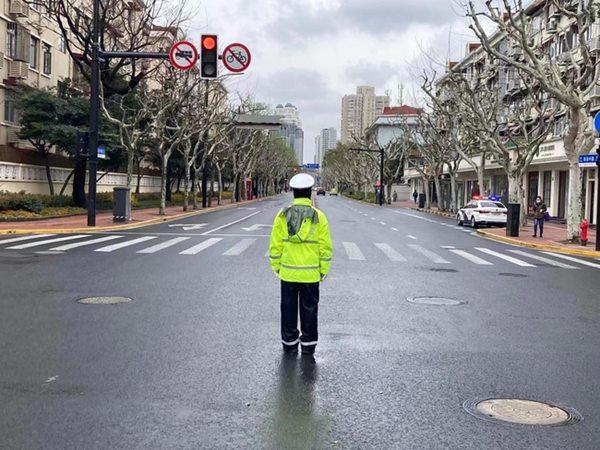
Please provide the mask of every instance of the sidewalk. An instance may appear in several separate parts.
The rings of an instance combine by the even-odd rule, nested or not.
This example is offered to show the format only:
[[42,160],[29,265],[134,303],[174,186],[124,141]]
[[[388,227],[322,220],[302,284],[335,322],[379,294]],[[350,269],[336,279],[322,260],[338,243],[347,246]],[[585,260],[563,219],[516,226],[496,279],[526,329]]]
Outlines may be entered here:
[[86,233],[102,231],[124,230],[166,222],[219,210],[224,210],[238,207],[264,200],[270,197],[263,198],[235,203],[226,203],[221,205],[195,211],[191,209],[187,212],[182,212],[182,206],[175,206],[166,208],[165,215],[159,215],[157,207],[145,209],[132,210],[132,220],[128,223],[113,223],[113,211],[104,211],[96,214],[96,227],[87,227],[87,215],[79,215],[53,219],[12,222],[0,222],[0,234],[53,233]]

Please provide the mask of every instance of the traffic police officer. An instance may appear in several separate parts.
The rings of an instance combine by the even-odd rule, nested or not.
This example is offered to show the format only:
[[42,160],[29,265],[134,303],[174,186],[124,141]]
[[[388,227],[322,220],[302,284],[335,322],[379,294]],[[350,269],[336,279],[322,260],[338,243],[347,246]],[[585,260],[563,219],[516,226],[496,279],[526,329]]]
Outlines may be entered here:
[[[281,335],[284,351],[296,353],[300,342],[303,354],[313,354],[318,340],[318,318],[319,284],[328,275],[332,260],[332,243],[327,219],[324,213],[312,206],[311,195],[315,180],[311,175],[302,173],[294,176],[289,183],[294,195],[294,199],[292,205],[280,211],[275,218],[270,239],[269,255],[271,267],[281,280]],[[300,313],[301,335],[298,329],[298,309]]]

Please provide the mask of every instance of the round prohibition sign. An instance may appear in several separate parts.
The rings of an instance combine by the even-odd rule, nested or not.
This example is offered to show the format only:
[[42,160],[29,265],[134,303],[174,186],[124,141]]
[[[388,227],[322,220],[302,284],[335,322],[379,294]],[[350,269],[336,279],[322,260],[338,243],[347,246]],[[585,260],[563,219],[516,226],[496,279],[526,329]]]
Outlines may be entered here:
[[238,43],[234,43],[227,46],[223,52],[222,59],[224,66],[230,71],[236,73],[242,72],[248,68],[251,62],[251,54],[248,48],[244,44]]
[[188,70],[195,66],[199,57],[197,49],[191,42],[185,41],[181,41],[174,44],[171,48],[169,55],[169,60],[174,67],[180,70]]

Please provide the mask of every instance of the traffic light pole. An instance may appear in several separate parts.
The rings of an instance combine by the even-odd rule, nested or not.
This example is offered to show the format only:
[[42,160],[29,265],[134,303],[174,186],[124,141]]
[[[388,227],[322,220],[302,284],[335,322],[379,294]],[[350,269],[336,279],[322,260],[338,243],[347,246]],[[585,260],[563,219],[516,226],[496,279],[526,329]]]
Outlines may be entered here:
[[597,193],[596,212],[596,242],[595,247],[596,251],[600,251],[600,146],[597,150],[599,156],[597,160],[596,175],[596,189]]
[[[207,177],[208,179],[207,166],[208,160],[205,158],[202,171],[201,187],[202,195],[202,207],[204,210],[207,206]],[[209,80],[205,78],[205,86],[204,105],[205,115],[208,111],[209,101]],[[202,143],[205,156],[207,151],[208,131],[208,127],[206,127],[203,134],[203,143]]]
[[352,148],[349,150],[358,152],[379,153],[380,155],[380,164],[379,162],[380,176],[379,197],[376,202],[382,207],[384,203],[384,185],[383,180],[384,172],[385,154],[385,150],[382,148],[378,149],[358,148]]
[[96,226],[96,204],[97,182],[98,152],[100,121],[100,93],[101,73],[100,66],[103,61],[114,58],[121,59],[125,58],[138,59],[169,59],[169,53],[145,52],[104,52],[100,46],[101,22],[101,0],[94,0],[93,5],[93,21],[91,51],[90,103],[89,128],[88,161],[89,184],[88,191],[88,209],[87,222],[88,226],[92,227]]

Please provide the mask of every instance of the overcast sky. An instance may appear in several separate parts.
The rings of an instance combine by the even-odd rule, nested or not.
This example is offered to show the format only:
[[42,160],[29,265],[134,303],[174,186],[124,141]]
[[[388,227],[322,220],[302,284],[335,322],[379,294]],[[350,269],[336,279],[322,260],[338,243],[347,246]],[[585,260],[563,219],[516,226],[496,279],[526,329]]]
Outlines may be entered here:
[[392,104],[398,104],[398,85],[405,84],[404,103],[414,104],[415,76],[424,62],[423,51],[441,62],[464,54],[466,43],[473,40],[452,0],[206,0],[200,5],[191,25],[191,35],[196,38],[203,32],[218,33],[220,48],[231,42],[244,42],[252,51],[252,65],[244,77],[234,77],[228,83],[230,90],[253,94],[257,101],[265,102],[274,107],[279,103],[291,102],[298,107],[305,131],[304,162],[312,162],[314,153],[314,139],[321,129],[333,126],[339,131],[341,118],[341,99],[344,94],[353,93],[357,85],[373,85],[379,95],[389,90]]

